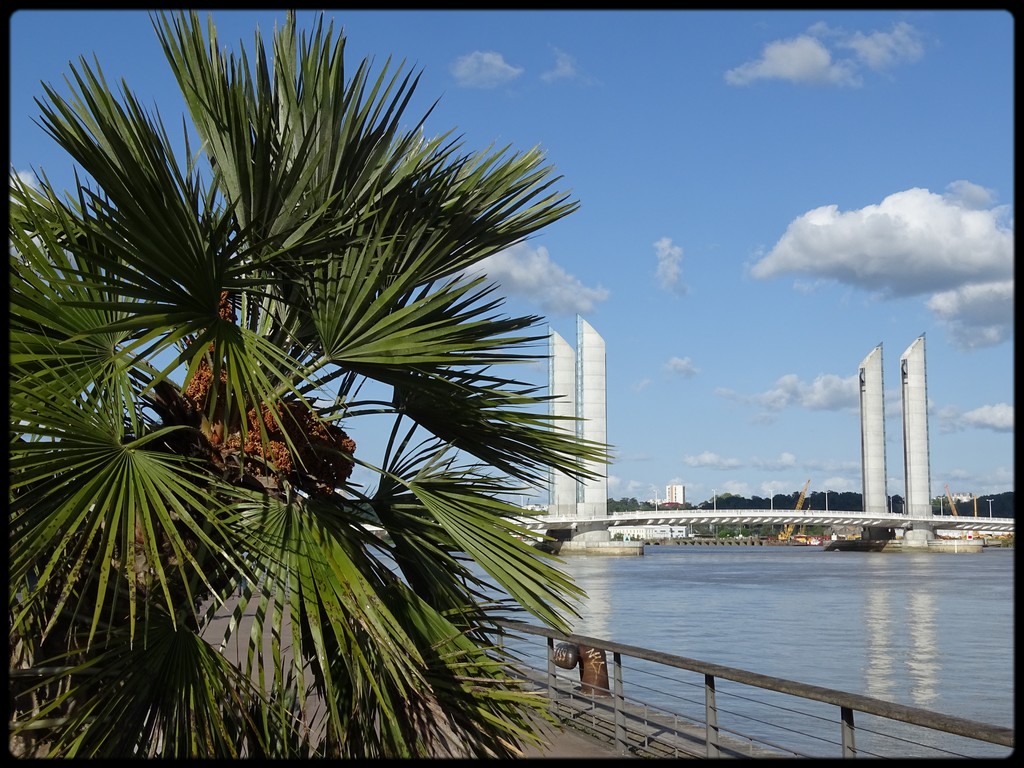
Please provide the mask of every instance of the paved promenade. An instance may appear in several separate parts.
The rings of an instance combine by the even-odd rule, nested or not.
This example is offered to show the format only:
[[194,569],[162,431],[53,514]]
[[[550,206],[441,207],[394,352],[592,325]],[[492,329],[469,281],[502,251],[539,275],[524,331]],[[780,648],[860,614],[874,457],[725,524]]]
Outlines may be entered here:
[[529,747],[525,749],[524,758],[603,758],[618,759],[630,758],[634,756],[620,756],[613,745],[591,737],[571,727],[559,729],[545,722],[539,722],[538,727],[545,739],[546,745],[542,747]]

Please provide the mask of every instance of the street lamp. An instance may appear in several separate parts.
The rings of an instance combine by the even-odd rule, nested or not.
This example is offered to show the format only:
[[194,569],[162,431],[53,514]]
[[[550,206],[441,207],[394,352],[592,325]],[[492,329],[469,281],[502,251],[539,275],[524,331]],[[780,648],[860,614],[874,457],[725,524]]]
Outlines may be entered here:
[[716,489],[713,489],[713,511],[717,511],[717,493]]
[[828,493],[827,489],[824,493],[825,501],[825,511],[828,512]]
[[989,516],[991,519],[992,515],[992,505],[993,499],[989,498],[991,499],[987,499],[987,500],[989,507]]
[[768,488],[769,497],[770,503],[770,510],[773,511],[774,507],[773,489],[772,488]]
[[655,511],[658,512],[658,495],[656,487],[652,486],[651,485],[651,489],[654,494],[654,503]]

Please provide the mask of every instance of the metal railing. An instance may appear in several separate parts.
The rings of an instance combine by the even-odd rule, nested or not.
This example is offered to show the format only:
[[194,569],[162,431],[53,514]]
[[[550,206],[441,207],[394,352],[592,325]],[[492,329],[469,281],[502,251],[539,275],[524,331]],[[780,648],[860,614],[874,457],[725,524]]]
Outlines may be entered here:
[[[1014,745],[1013,729],[849,693],[581,635],[569,634],[510,620],[504,646],[518,659],[523,675],[549,696],[551,712],[566,724],[615,745],[619,754],[649,757],[845,757],[897,758],[922,757],[1000,758],[1011,755]],[[602,660],[592,667],[584,667],[584,659],[599,656]],[[574,680],[567,659],[579,667],[579,680]],[[612,661],[601,672],[608,654]],[[545,648],[536,639],[546,638]]]

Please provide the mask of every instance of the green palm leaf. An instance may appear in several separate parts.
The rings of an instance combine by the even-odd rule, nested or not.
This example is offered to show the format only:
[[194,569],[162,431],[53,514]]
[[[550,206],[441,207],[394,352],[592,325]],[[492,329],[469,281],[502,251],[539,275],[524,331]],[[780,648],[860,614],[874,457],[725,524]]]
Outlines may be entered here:
[[[548,395],[501,369],[544,359],[541,317],[505,317],[498,288],[479,272],[484,259],[526,239],[576,209],[538,150],[466,152],[453,133],[428,137],[424,115],[409,124],[406,112],[420,77],[389,61],[375,74],[367,60],[346,70],[343,37],[321,22],[300,36],[292,13],[268,44],[230,56],[194,12],[155,15],[154,31],[180,87],[191,121],[179,146],[124,82],[115,93],[96,64],[80,59],[69,71],[66,96],[45,85],[40,124],[76,165],[80,180],[71,196],[58,195],[42,175],[32,187],[10,174],[9,404],[11,413],[9,510],[13,733],[23,755],[210,757],[350,757],[511,756],[535,737],[530,725],[546,704],[521,686],[502,644],[502,619],[525,613],[563,630],[584,595],[549,556],[530,546],[517,509],[502,500],[557,469],[584,478],[607,459],[607,446],[575,438],[548,414]],[[359,446],[384,419],[391,423],[381,457]]]

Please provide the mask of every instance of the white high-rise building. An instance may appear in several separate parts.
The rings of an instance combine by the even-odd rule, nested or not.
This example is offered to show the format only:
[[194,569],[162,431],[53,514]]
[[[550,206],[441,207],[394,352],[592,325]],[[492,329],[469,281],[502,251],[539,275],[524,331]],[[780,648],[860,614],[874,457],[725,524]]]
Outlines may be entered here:
[[670,484],[666,486],[666,494],[665,501],[677,503],[683,506],[686,502],[685,497],[685,486],[681,484]]

